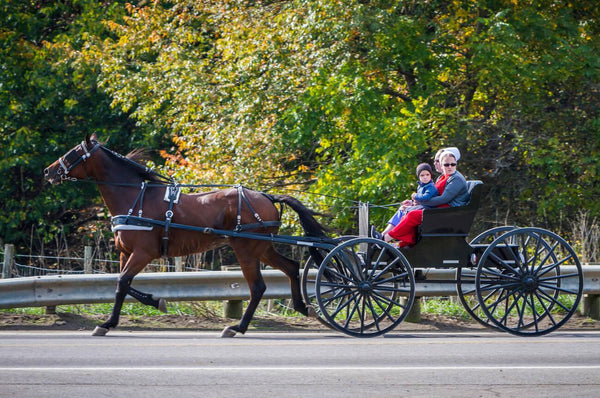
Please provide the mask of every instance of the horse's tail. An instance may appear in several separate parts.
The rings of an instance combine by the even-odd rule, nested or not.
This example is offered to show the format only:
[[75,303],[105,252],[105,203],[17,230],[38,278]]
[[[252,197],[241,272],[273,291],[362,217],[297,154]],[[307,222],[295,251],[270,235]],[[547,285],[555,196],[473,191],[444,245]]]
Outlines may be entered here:
[[290,207],[298,214],[300,222],[307,236],[318,237],[327,237],[326,233],[329,229],[319,223],[315,218],[315,216],[327,216],[325,214],[314,211],[308,208],[299,200],[291,196],[285,195],[268,195],[272,202],[277,203],[284,203]]

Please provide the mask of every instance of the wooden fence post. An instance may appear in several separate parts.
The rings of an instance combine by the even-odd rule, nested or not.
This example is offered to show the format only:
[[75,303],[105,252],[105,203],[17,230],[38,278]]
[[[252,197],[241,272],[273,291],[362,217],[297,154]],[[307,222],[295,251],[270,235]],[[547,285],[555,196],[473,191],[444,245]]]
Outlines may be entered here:
[[369,203],[359,202],[359,236],[364,237],[369,236]]
[[183,270],[183,258],[181,257],[175,257],[174,259],[175,267],[175,271],[178,272],[182,272]]
[[93,252],[92,247],[90,246],[85,246],[84,249],[84,273],[87,274],[91,274],[92,272]]
[[4,259],[2,271],[2,278],[5,279],[12,277],[12,271],[14,264],[14,244],[5,244]]

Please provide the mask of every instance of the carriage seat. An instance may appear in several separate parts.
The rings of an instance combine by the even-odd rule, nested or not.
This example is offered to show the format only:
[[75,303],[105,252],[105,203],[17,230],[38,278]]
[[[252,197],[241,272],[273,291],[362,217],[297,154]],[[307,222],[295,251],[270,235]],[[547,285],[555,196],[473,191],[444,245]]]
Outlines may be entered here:
[[420,233],[421,237],[440,235],[464,236],[468,235],[475,216],[480,204],[482,185],[482,181],[478,180],[468,180],[467,184],[470,195],[470,200],[468,204],[464,206],[444,208],[427,209],[423,211],[423,222],[420,229]]
[[467,264],[472,253],[472,248],[467,242],[467,237],[480,204],[482,187],[482,182],[477,180],[467,181],[471,201],[465,206],[429,209],[423,210],[423,221],[418,230],[417,244],[403,252],[413,268],[424,267],[454,267]]

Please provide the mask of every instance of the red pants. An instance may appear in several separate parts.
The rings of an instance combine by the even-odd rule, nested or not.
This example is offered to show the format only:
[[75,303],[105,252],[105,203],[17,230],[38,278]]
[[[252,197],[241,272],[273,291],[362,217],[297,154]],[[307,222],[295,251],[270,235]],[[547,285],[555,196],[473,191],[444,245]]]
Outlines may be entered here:
[[407,246],[411,246],[416,243],[417,233],[417,227],[423,222],[423,209],[419,210],[414,210],[409,212],[402,218],[401,222],[388,232],[391,237],[400,241],[399,247]]

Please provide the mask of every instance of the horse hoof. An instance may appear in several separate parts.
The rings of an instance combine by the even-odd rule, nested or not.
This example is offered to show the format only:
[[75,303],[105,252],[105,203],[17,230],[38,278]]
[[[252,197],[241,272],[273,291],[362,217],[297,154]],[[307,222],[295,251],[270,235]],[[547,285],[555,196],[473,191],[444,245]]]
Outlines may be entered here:
[[319,316],[317,312],[312,305],[307,307],[308,312],[307,317],[318,318]]
[[158,305],[158,310],[164,313],[167,313],[166,300],[160,297]]
[[105,336],[108,332],[109,330],[110,329],[99,326],[97,326],[94,330],[92,334],[92,336]]
[[236,331],[231,328],[233,327],[227,327],[222,331],[221,336],[223,338],[230,338],[234,337],[237,333]]

